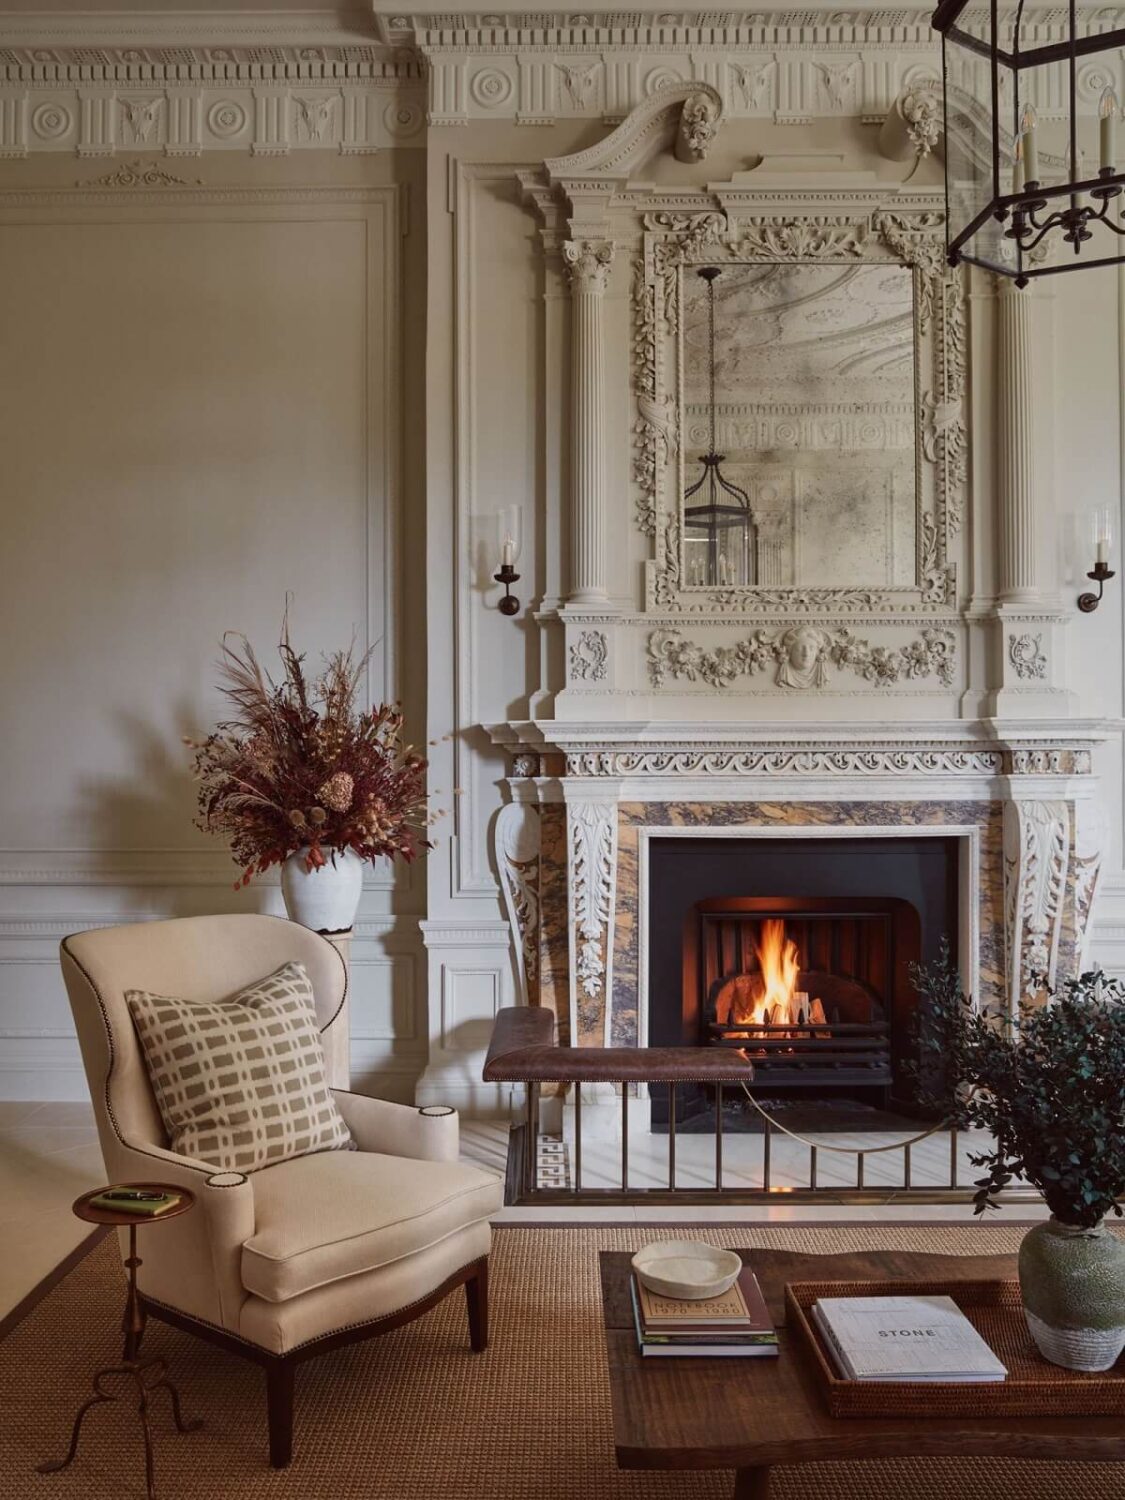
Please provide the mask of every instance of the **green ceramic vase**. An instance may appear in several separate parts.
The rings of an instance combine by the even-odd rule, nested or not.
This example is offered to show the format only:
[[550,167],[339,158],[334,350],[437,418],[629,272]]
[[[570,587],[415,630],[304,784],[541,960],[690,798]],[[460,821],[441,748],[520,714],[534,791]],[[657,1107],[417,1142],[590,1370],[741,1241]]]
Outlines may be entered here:
[[1103,1222],[1086,1229],[1064,1224],[1054,1218],[1031,1229],[1021,1244],[1018,1261],[1022,1298],[1028,1327],[1042,1355],[1054,1364],[1090,1373],[1110,1369],[1125,1348],[1125,1244],[1107,1230]]

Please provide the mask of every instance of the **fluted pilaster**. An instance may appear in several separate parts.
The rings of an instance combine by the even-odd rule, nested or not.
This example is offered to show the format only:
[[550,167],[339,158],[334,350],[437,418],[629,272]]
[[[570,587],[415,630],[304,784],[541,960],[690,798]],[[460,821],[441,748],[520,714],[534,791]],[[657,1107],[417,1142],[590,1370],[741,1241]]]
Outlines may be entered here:
[[999,278],[996,347],[998,523],[998,590],[1001,602],[1017,601],[1036,596],[1039,590],[1038,547],[1034,465],[1035,457],[1033,411],[1032,294],[1005,277]]
[[577,240],[564,243],[563,254],[571,286],[572,316],[572,507],[571,526],[572,548],[571,584],[568,602],[575,604],[600,604],[606,602],[606,507],[604,454],[605,450],[604,297],[615,248],[611,241]]

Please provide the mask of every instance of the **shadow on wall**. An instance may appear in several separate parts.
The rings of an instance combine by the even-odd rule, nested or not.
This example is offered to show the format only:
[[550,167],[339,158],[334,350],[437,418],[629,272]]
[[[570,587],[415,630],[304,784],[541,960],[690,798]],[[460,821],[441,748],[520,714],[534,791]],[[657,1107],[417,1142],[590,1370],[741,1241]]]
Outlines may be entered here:
[[120,899],[111,915],[122,919],[232,912],[284,912],[276,874],[241,890],[233,889],[241,871],[222,842],[195,829],[196,786],[191,773],[192,752],[184,737],[198,738],[208,718],[183,702],[173,710],[174,732],[166,734],[141,714],[123,711],[113,718],[122,743],[121,764],[133,770],[112,776],[102,774],[79,781],[77,819],[82,829],[82,844],[93,856],[93,878],[120,888]]

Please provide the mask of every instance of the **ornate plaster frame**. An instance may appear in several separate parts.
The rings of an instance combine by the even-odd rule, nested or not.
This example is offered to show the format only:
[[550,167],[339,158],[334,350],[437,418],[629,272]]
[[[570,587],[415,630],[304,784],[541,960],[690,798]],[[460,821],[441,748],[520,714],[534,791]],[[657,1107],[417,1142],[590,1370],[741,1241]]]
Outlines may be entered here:
[[[653,556],[646,568],[646,611],[668,614],[762,617],[948,615],[957,605],[957,577],[952,545],[964,517],[968,464],[965,400],[967,367],[964,287],[961,275],[945,266],[943,212],[932,199],[887,202],[871,191],[828,190],[803,196],[796,213],[755,204],[741,182],[683,199],[682,208],[645,213],[642,252],[635,269],[633,313],[634,479],[636,525],[653,543]],[[717,263],[750,264],[777,262],[902,265],[912,269],[915,307],[916,455],[918,514],[917,582],[911,587],[856,587],[712,588],[685,585],[682,580],[681,497],[683,492],[681,426],[683,276],[694,266]]]

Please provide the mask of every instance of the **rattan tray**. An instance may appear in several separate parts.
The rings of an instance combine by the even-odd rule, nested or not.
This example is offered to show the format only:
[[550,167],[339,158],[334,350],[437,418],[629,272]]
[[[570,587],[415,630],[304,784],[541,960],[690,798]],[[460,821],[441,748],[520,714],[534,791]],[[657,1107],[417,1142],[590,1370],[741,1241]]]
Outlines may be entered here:
[[[913,1282],[883,1280],[878,1282],[800,1282],[786,1286],[787,1324],[807,1352],[822,1386],[829,1412],[835,1417],[948,1417],[1125,1416],[1125,1357],[1110,1371],[1092,1375],[1067,1371],[1042,1358],[1026,1327],[1017,1281]],[[820,1297],[887,1295],[950,1295],[1009,1371],[1006,1381],[990,1384],[860,1382],[839,1377],[811,1316],[811,1307]]]

